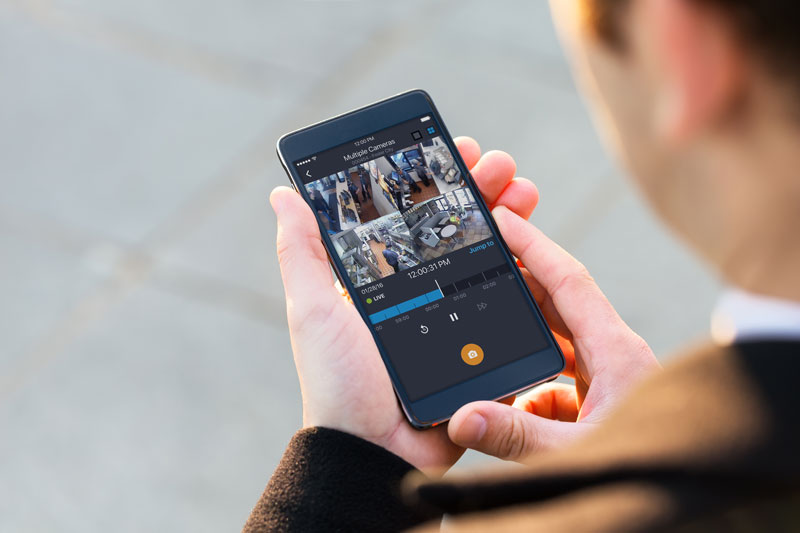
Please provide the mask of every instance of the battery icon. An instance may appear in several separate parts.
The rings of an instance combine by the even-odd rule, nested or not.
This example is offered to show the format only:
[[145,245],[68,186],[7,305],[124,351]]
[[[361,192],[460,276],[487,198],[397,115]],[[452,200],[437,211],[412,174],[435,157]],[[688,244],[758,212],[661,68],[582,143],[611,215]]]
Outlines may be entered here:
[[420,121],[422,122],[426,122],[430,120],[432,118],[429,116],[424,116],[426,117],[422,117]]

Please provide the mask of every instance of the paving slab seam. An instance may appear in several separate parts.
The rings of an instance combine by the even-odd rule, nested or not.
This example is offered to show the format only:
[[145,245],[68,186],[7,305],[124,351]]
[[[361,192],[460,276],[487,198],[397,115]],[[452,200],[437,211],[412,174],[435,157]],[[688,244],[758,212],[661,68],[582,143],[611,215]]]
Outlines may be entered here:
[[56,220],[41,213],[19,208],[0,202],[0,225],[7,228],[17,234],[33,240],[48,247],[75,255],[79,255],[94,247],[101,246],[105,247],[110,246],[123,249],[126,245],[110,235],[102,234],[97,231],[75,226],[60,220]]
[[96,290],[76,304],[36,345],[0,378],[0,404],[6,401],[52,361],[81,334],[97,322],[121,299],[144,279],[151,268],[149,259],[132,254],[126,257],[113,276],[101,284]]
[[[57,323],[30,352],[21,358],[22,363],[6,375],[0,383],[0,402],[8,398],[61,353],[63,349],[99,319],[138,285],[145,282],[152,272],[153,261],[148,261],[145,267],[138,261],[134,261],[138,266],[134,273],[124,266],[128,260],[123,260],[122,271],[80,302]],[[154,257],[192,230],[198,223],[224,204],[232,195],[258,176],[260,171],[268,164],[275,164],[274,141],[284,125],[277,130],[272,128],[233,159],[233,163],[205,188],[191,198],[169,218],[144,238],[138,249],[148,251]],[[324,81],[310,89],[312,99],[301,99],[296,107],[308,109],[307,102],[317,102],[313,94],[328,95],[337,84],[342,70],[334,69],[327,83]],[[291,122],[289,118],[295,114],[293,109],[287,111],[284,118],[278,121],[282,124]],[[265,197],[265,209],[269,208]]]
[[[333,66],[323,80],[310,86],[305,95],[300,94],[297,105],[287,110],[283,117],[275,121],[280,127],[271,129],[233,159],[233,163],[205,188],[191,198],[168,219],[147,235],[137,248],[155,256],[191,231],[199,221],[207,217],[228,201],[232,195],[258,176],[260,169],[266,168],[269,153],[269,164],[275,164],[274,141],[278,133],[301,125],[291,118],[303,113],[315,116],[344,111],[333,108],[333,104],[346,89],[345,81],[353,75],[374,69],[385,58],[385,52],[400,44],[405,37],[403,24],[395,24],[389,32],[378,29],[365,41],[375,45],[360,47],[357,53],[341,63]],[[142,261],[138,254],[125,256],[121,272],[74,307],[43,339],[28,355],[23,357],[24,364],[4,380],[5,385],[0,386],[0,401],[8,397],[61,353],[63,349],[120,301],[134,288],[147,281],[153,270],[153,259]],[[432,27],[436,13],[451,8],[443,2],[434,7],[423,23]],[[28,1],[24,5],[47,6],[43,2]]]
[[158,291],[220,309],[225,309],[252,320],[268,323],[282,328],[286,328],[285,302],[284,298],[274,296],[232,283],[226,280],[195,271],[189,270],[184,267],[162,266],[151,276],[148,286]]
[[170,39],[161,34],[134,27],[100,16],[84,13],[69,12],[43,0],[10,0],[10,4],[41,26],[118,50],[137,55],[152,62],[168,66],[200,78],[246,90],[262,98],[270,98],[283,87],[277,81],[293,77],[306,78],[307,73],[263,61],[258,62],[220,53]]

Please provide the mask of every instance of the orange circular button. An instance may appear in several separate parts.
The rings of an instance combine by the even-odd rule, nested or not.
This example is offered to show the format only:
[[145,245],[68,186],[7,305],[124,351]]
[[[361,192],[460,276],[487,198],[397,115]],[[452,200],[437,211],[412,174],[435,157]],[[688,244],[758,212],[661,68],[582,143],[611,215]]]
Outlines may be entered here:
[[479,345],[475,344],[466,344],[461,350],[461,357],[464,362],[469,365],[474,366],[480,364],[484,358],[484,354],[483,350]]

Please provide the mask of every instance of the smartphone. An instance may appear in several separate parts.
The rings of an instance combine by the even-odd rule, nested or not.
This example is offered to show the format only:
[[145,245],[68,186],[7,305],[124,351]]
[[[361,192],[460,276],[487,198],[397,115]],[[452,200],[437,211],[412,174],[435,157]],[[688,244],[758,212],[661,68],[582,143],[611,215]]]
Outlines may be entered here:
[[416,428],[431,427],[449,419],[459,407],[476,400],[499,400],[556,377],[564,369],[564,358],[474,182],[428,93],[412,90],[282,136],[277,143],[278,155],[293,185],[314,211],[334,271],[373,335],[407,419]]

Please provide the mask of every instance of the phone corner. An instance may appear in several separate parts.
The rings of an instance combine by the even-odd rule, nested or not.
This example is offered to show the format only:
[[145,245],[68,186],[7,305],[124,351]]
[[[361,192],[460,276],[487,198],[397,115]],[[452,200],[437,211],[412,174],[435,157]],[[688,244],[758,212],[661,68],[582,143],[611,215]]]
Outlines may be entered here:
[[447,421],[448,419],[441,420],[433,422],[422,422],[406,415],[407,422],[415,429],[421,431],[433,428]]
[[412,414],[403,402],[399,402],[400,405],[407,422],[416,430],[426,430],[437,426],[449,420],[449,417],[432,421],[422,421]]
[[284,160],[282,155],[284,146],[287,140],[294,132],[286,132],[278,137],[275,143],[276,152],[281,160]]
[[560,375],[566,370],[567,366],[566,358],[565,357],[563,353],[559,347],[559,352],[561,359],[561,365],[556,375],[553,379],[554,379]]
[[404,96],[408,96],[415,95],[424,98],[432,107],[433,103],[433,98],[427,90],[420,88],[416,87],[408,90],[400,94]]

